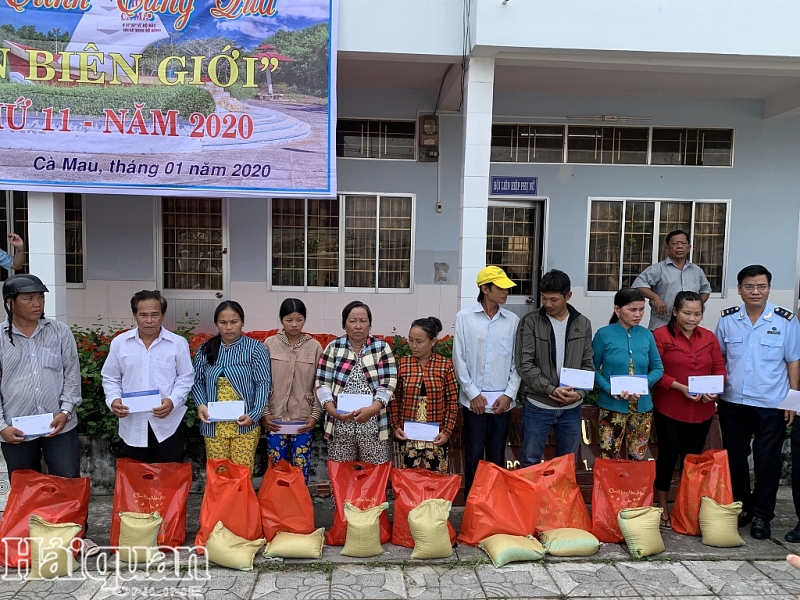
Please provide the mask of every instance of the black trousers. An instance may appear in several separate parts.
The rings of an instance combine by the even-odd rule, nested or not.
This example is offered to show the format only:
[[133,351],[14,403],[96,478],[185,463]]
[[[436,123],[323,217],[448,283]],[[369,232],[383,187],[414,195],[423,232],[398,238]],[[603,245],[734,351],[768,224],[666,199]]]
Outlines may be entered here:
[[48,474],[68,478],[80,478],[80,447],[77,426],[69,431],[52,437],[41,437],[15,444],[4,443],[0,444],[10,477],[15,470],[28,469],[41,472],[41,461],[43,456],[47,467]]
[[655,489],[664,492],[669,492],[673,473],[677,463],[681,472],[686,454],[698,454],[702,452],[714,417],[699,423],[682,422],[667,416],[654,409],[653,413],[658,442],[658,454],[656,462],[656,470]]
[[185,424],[181,423],[175,433],[161,442],[158,441],[152,429],[148,423],[148,447],[138,447],[130,446],[120,439],[118,457],[132,459],[140,462],[151,463],[184,462]]
[[[769,521],[773,519],[779,485],[782,462],[781,453],[786,430],[786,424],[783,410],[748,406],[721,401],[718,410],[724,449],[727,450],[733,488],[733,500],[743,502],[744,508],[752,511],[753,516]],[[755,484],[751,492],[748,458],[751,452],[751,439],[754,464]]]
[[511,410],[497,415],[486,413],[480,415],[463,406],[463,440],[465,457],[464,466],[465,498],[468,494],[472,485],[479,461],[484,459],[501,467],[505,467],[505,451],[511,416]]
[[792,493],[796,514],[800,520],[800,418],[796,415],[790,438],[792,461]]

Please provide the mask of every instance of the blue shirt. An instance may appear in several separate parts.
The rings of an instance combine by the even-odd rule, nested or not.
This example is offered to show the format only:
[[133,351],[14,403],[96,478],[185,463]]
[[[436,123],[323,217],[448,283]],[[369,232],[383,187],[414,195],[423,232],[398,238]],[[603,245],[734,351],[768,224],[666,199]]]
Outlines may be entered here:
[[[787,396],[789,385],[787,363],[800,360],[800,332],[796,318],[791,313],[768,302],[762,314],[753,325],[743,304],[736,310],[728,309],[723,311],[715,332],[723,354],[726,358],[727,375],[722,399],[728,402],[766,408],[777,408]],[[776,313],[776,308],[793,318],[788,319]]]
[[459,401],[464,406],[470,409],[470,401],[484,391],[501,391],[512,400],[512,407],[522,380],[516,370],[514,359],[514,345],[519,316],[501,307],[490,320],[480,303],[475,306],[461,310],[456,316],[453,354],[452,358],[457,379],[460,386]]
[[[611,396],[610,377],[614,375],[629,375],[630,360],[633,359],[634,375],[647,375],[648,386],[651,387],[660,380],[664,372],[663,366],[652,332],[641,326],[635,326],[627,329],[617,322],[599,329],[593,341],[595,372],[595,381],[599,389],[597,404],[603,409],[623,413],[628,413],[628,401]],[[637,405],[637,412],[646,412],[652,410],[652,398],[650,394],[640,396]]]
[[0,266],[8,270],[11,270],[13,266],[13,256],[4,250],[0,249]]
[[[192,390],[193,399],[198,406],[217,401],[217,387],[219,377],[224,375],[245,404],[245,411],[255,423],[248,427],[239,427],[239,434],[248,433],[258,426],[271,389],[271,371],[269,354],[264,344],[246,336],[242,335],[239,339],[228,346],[222,342],[215,365],[209,365],[204,352],[198,351],[194,359],[195,381]],[[203,436],[213,438],[215,434],[215,423],[207,424],[200,422],[200,431]]]

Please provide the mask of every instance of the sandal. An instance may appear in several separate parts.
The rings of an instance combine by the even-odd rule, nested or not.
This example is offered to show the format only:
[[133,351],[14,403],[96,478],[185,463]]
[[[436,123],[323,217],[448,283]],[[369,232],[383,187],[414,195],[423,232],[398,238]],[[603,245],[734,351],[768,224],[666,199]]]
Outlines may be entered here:
[[661,530],[671,530],[672,528],[671,519],[669,513],[665,512],[661,513],[659,526]]

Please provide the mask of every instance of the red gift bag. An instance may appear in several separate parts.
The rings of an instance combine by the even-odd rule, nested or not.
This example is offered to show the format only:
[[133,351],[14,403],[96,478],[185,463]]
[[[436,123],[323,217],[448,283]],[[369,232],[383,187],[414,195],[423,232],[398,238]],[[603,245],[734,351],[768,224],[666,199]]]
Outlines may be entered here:
[[[391,542],[396,545],[413,548],[415,544],[408,525],[408,513],[424,500],[433,499],[454,500],[460,488],[462,476],[458,475],[442,475],[422,469],[391,469],[391,476],[392,487],[395,499]],[[454,530],[448,521],[448,530],[450,535],[451,545],[456,543],[456,535]]]
[[120,512],[150,513],[158,511],[163,520],[157,538],[158,545],[163,548],[173,548],[181,546],[185,543],[187,502],[192,482],[192,463],[144,463],[129,459],[122,458],[117,460],[117,467],[113,503],[110,542],[112,546],[118,546],[120,530]]
[[672,529],[678,533],[697,536],[701,534],[698,519],[701,499],[705,495],[721,504],[729,504],[733,502],[732,487],[727,452],[723,450],[709,450],[701,454],[690,454],[685,457],[683,470],[675,502],[671,513]]
[[17,470],[11,474],[11,488],[0,525],[0,564],[10,567],[19,567],[21,562],[30,561],[30,545],[26,542],[15,542],[29,537],[30,532],[29,521],[31,515],[37,515],[48,522],[56,524],[75,523],[85,529],[90,495],[90,478],[66,478],[42,474],[32,470]]
[[204,547],[209,535],[218,521],[222,521],[224,526],[237,536],[253,541],[262,538],[262,530],[258,500],[252,485],[249,467],[225,459],[209,459],[206,463],[206,484],[199,517],[200,528],[195,539],[195,545],[200,548]]
[[265,474],[257,496],[259,504],[263,534],[267,542],[271,541],[277,532],[308,534],[314,531],[314,514],[313,503],[301,468],[290,465],[286,460],[281,460],[276,464],[269,467]]
[[617,518],[620,511],[626,508],[635,508],[653,505],[654,495],[655,461],[635,461],[597,458],[593,467],[594,479],[592,498],[592,533],[600,542],[617,543],[623,542],[624,538],[619,528]]
[[541,507],[536,528],[538,532],[559,528],[574,528],[590,531],[592,527],[591,519],[576,480],[574,454],[569,454],[515,471],[516,474],[538,484],[541,494]]
[[537,485],[527,479],[487,461],[480,461],[466,503],[462,524],[458,538],[460,543],[474,546],[489,536],[496,534],[507,534],[521,536],[534,534],[539,515],[541,491]]
[[[326,535],[326,544],[332,546],[343,546],[346,540],[347,524],[344,514],[344,506],[347,501],[361,510],[378,506],[386,501],[386,490],[391,468],[391,463],[374,464],[354,461],[344,462],[328,461],[328,468],[335,505],[333,525]],[[380,515],[380,544],[388,543],[391,538],[391,526],[385,511]]]

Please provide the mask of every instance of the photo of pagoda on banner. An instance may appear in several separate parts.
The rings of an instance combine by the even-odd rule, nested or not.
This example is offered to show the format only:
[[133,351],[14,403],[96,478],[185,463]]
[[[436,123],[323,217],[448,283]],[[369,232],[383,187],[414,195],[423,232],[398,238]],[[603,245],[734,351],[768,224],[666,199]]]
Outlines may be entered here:
[[8,188],[49,191],[132,193],[144,192],[178,195],[261,195],[274,192],[285,196],[328,197],[335,195],[335,114],[336,0],[54,0],[47,9],[29,0],[6,0],[0,4],[0,182]]

